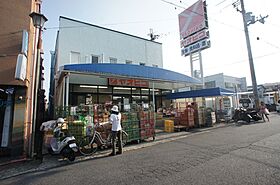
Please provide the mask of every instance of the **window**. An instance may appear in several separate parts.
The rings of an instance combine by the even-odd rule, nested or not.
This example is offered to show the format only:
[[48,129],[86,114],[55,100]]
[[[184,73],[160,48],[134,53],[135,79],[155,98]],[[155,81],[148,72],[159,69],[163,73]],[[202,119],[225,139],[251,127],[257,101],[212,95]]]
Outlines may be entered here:
[[78,95],[77,98],[77,105],[85,104],[85,96],[83,95]]
[[141,63],[140,61],[139,65],[145,66],[145,63]]
[[80,53],[79,52],[75,52],[71,51],[70,56],[70,63],[73,64],[79,64],[80,62]]
[[114,87],[113,89],[113,93],[116,94],[131,94],[131,87]]
[[[141,94],[143,94],[148,95],[149,93],[149,89],[142,88],[141,90]],[[152,94],[152,91],[151,92]]]
[[102,104],[110,103],[109,104],[111,103],[112,105],[112,95],[108,95],[100,94],[99,97],[99,102],[97,103]]
[[233,88],[234,86],[234,84],[229,82],[225,82],[225,88]]
[[208,81],[210,82],[205,82],[205,87],[208,88],[212,88],[216,87],[216,82],[214,81]]
[[99,93],[107,93],[111,94],[112,92],[112,87],[100,86],[99,85],[99,90],[98,88]]
[[91,63],[94,64],[98,63],[99,61],[99,56],[93,55],[91,57]]
[[114,64],[117,63],[117,59],[115,58],[109,58],[110,62],[110,63]]
[[136,95],[140,95],[140,88],[132,88],[132,94]]
[[126,60],[126,64],[132,64],[132,61],[128,60]]

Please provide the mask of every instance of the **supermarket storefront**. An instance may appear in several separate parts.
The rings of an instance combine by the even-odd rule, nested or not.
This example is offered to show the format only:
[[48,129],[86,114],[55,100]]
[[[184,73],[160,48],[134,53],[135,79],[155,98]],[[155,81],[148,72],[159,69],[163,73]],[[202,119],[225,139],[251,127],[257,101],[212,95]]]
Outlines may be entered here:
[[[61,117],[65,118],[68,124],[68,128],[78,141],[85,135],[84,127],[89,128],[98,125],[102,125],[103,130],[99,130],[103,138],[107,138],[109,132],[106,126],[112,105],[118,105],[122,116],[122,122],[123,130],[127,132],[129,137],[127,141],[138,141],[155,136],[155,128],[158,122],[157,118],[157,114],[154,114],[156,110],[162,107],[169,107],[172,101],[166,98],[166,94],[170,94],[173,90],[201,83],[200,81],[179,73],[159,68],[138,65],[116,64],[77,64],[73,65],[64,65],[60,70],[59,76],[56,80],[56,85],[54,99],[54,119]],[[159,120],[161,126],[163,120]]]
[[117,104],[122,110],[128,108],[128,105],[132,103],[141,104],[154,104],[156,109],[162,107],[169,107],[171,100],[166,99],[166,95],[177,89],[191,86],[200,83],[200,81],[185,75],[172,71],[159,68],[145,66],[124,64],[77,64],[73,65],[66,65],[61,68],[56,87],[55,100],[55,106],[74,106],[100,104]]

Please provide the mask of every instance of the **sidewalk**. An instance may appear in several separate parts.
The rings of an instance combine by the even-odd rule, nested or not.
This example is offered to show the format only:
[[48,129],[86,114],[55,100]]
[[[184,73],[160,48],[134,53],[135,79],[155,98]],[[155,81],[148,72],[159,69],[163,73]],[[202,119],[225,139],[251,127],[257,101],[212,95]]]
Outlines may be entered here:
[[[95,153],[97,154],[90,156],[78,156],[74,162],[70,162],[66,160],[61,159],[59,155],[57,156],[45,155],[42,163],[38,160],[31,160],[25,159],[6,162],[0,163],[0,180],[1,180],[28,173],[45,170],[65,165],[79,162],[87,160],[96,159],[103,157],[109,154],[111,150],[106,150]],[[212,127],[198,128],[192,130],[188,132],[183,131],[181,132],[168,133],[164,132],[157,132],[155,141],[150,140],[139,143],[141,144],[136,144],[126,145],[123,150],[125,152],[141,148],[148,147],[161,143],[170,142],[170,141],[186,137],[205,131],[229,126],[230,124],[219,123]]]

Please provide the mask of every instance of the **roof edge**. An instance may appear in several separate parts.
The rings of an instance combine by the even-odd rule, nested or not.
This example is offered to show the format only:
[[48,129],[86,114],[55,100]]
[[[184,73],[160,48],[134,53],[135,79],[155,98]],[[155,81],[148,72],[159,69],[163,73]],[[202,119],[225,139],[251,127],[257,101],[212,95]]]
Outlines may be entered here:
[[114,30],[107,28],[92,24],[85,22],[70,18],[63,16],[59,16],[59,19],[65,19],[79,23],[84,24],[95,27],[109,31],[115,32],[121,34],[137,38],[143,40],[151,42],[162,45],[162,43],[154,41],[137,36],[126,33],[120,31]]

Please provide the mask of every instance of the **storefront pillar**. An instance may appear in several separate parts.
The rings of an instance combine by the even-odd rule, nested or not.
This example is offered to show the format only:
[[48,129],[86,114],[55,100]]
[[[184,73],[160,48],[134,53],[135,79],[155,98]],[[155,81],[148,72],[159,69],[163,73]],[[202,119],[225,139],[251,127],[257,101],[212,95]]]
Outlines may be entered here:
[[62,98],[63,96],[62,101],[62,106],[65,106],[65,91],[66,87],[65,78],[67,77],[63,77],[63,81],[62,79],[63,83],[62,92]]
[[154,86],[154,82],[152,83],[153,87],[152,85],[153,89],[153,93],[152,94],[153,100],[153,110],[155,113],[155,99]]
[[70,73],[68,73],[66,77],[64,78],[66,78],[66,82],[65,89],[66,90],[65,95],[66,97],[65,102],[65,106],[68,106],[69,104],[69,81]]

